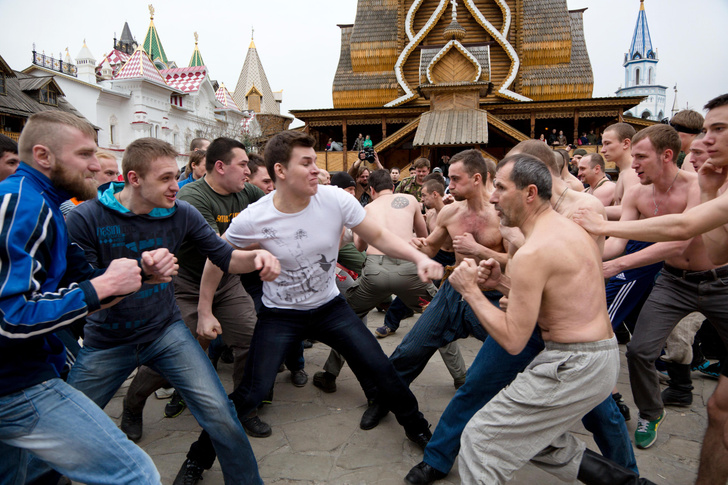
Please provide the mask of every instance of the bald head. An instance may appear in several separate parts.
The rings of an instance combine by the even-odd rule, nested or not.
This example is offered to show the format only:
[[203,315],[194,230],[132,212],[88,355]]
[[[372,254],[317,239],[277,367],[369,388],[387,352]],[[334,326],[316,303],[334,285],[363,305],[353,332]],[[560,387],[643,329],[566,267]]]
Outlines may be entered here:
[[560,156],[542,142],[538,140],[526,140],[519,143],[512,149],[508,152],[507,157],[518,154],[525,154],[530,155],[542,161],[553,175],[560,178],[560,172],[557,165],[555,156]]

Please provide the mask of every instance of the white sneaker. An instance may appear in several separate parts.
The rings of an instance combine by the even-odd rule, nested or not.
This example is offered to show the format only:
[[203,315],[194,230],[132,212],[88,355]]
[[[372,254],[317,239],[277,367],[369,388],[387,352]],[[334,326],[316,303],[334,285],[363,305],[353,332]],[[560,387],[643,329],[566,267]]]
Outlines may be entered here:
[[158,399],[162,400],[169,399],[172,395],[174,393],[174,389],[175,388],[172,387],[168,388],[161,388],[155,391],[155,397]]

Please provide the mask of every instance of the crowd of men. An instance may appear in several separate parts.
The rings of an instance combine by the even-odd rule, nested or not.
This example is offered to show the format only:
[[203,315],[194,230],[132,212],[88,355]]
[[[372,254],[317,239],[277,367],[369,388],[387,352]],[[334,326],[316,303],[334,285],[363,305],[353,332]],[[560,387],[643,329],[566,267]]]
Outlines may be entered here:
[[[669,122],[636,131],[628,124],[616,123],[603,130],[601,153],[575,150],[572,157],[537,140],[522,141],[497,163],[476,149],[460,151],[431,173],[427,158],[415,159],[411,175],[400,180],[399,169],[384,170],[377,153],[360,157],[347,172],[328,173],[316,165],[315,139],[300,131],[283,131],[269,140],[261,158],[234,139],[194,140],[188,166],[180,178],[174,147],[156,138],[139,138],[126,148],[119,168],[114,155],[97,149],[94,127],[70,114],[47,111],[30,117],[17,144],[0,136],[1,267],[0,306],[0,483],[159,484],[161,478],[150,457],[135,444],[143,434],[142,411],[147,397],[169,387],[173,416],[188,407],[202,429],[175,478],[175,485],[197,484],[218,457],[226,484],[262,484],[248,436],[265,438],[273,432],[256,414],[260,404],[271,400],[276,374],[286,365],[294,385],[305,386],[304,341],[320,341],[333,349],[323,371],[314,374],[313,384],[325,392],[336,392],[338,371],[348,362],[368,401],[359,427],[372,430],[391,411],[409,439],[424,450],[424,459],[403,478],[409,484],[429,484],[448,475],[457,458],[462,483],[504,484],[528,461],[563,480],[595,484],[650,484],[638,471],[633,449],[653,446],[667,407],[692,404],[691,370],[708,368],[693,340],[702,326],[683,317],[700,311],[728,345],[728,94],[707,103],[707,115],[682,111]],[[696,483],[714,485],[728,481],[728,381],[725,364],[708,407],[708,421]],[[457,391],[432,431],[410,388],[436,350],[442,354]],[[625,422],[632,417],[617,387],[619,352],[615,331],[627,326],[630,391],[638,408],[636,433],[630,438]],[[213,351],[219,339],[232,350],[234,391],[227,396],[218,377]],[[127,378],[136,371],[125,400],[120,430],[102,410]],[[418,310],[423,313],[389,357],[377,340],[398,331],[400,321]],[[456,341],[471,335],[483,344],[467,370]],[[593,436],[601,455],[568,433],[579,420]],[[365,317],[375,306],[388,309],[383,326],[370,332]],[[661,393],[656,362],[670,378]],[[616,183],[610,180],[605,161],[620,169]]]

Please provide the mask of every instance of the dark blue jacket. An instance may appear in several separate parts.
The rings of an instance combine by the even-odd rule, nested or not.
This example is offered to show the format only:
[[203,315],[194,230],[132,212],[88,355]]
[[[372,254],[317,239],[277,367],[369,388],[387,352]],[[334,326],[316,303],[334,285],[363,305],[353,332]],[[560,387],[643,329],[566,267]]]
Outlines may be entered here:
[[[53,332],[98,309],[100,305],[96,293],[88,279],[98,274],[88,264],[78,246],[69,245],[67,229],[58,205],[71,197],[66,192],[56,189],[47,177],[22,162],[15,174],[0,184],[0,302],[0,396],[10,394],[58,376],[56,365],[65,361],[65,351],[63,345]],[[62,281],[78,281],[65,288],[60,288]]]
[[[68,214],[67,222],[71,239],[83,249],[90,264],[96,268],[104,269],[116,258],[140,259],[143,252],[163,247],[176,254],[185,239],[193,244],[216,265],[227,272],[233,249],[229,244],[219,237],[195,208],[186,202],[178,200],[171,209],[154,209],[148,214],[140,215],[132,213],[117,201],[113,194],[123,189],[124,183],[115,182],[102,186],[97,199],[83,203]],[[182,319],[175,300],[173,285],[169,283],[153,285],[145,283],[137,292],[111,307],[88,316],[84,332],[84,344],[97,348],[111,348],[119,345],[148,343],[158,338],[170,324]]]

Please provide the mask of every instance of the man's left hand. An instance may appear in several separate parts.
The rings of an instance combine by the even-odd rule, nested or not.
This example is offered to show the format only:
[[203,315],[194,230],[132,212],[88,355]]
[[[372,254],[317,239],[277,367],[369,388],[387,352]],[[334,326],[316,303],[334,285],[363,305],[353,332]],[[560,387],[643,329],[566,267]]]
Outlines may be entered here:
[[145,252],[141,254],[142,268],[144,274],[148,277],[145,282],[149,284],[156,284],[170,282],[173,276],[177,275],[179,267],[177,263],[177,258],[166,248],[159,248],[154,250]]

